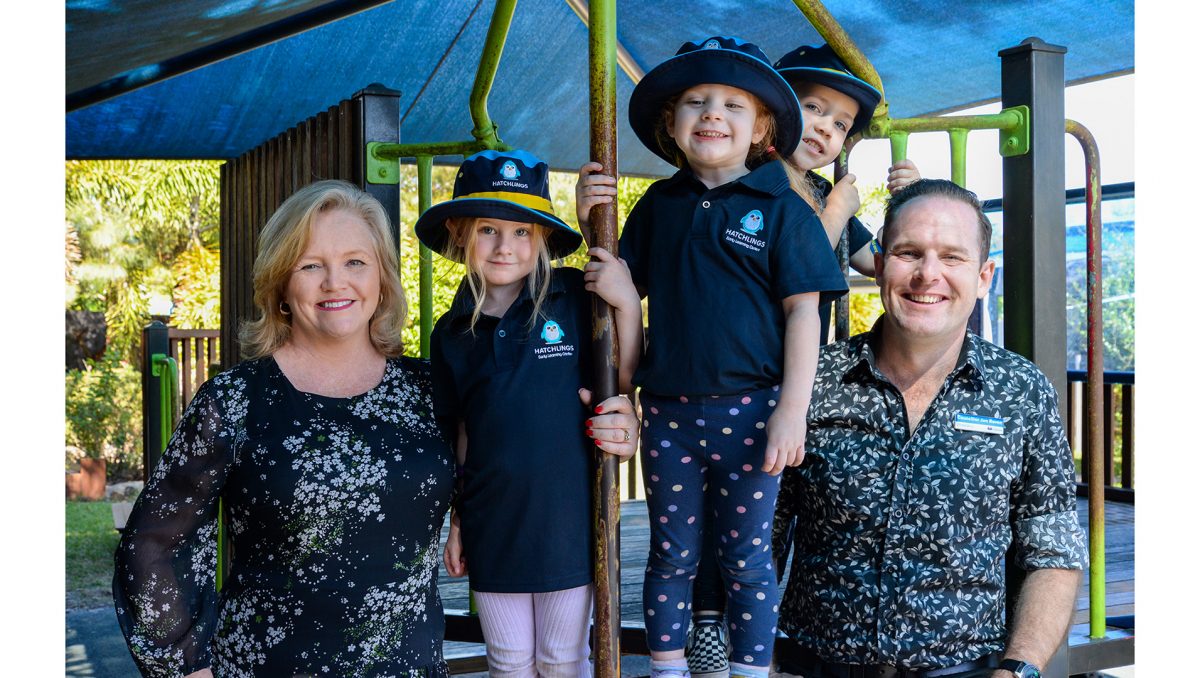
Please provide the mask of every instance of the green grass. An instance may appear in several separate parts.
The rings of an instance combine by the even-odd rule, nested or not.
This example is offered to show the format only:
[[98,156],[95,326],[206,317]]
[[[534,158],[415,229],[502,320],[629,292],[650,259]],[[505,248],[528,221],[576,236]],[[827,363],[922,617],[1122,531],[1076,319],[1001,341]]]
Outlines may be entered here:
[[113,556],[119,537],[113,526],[110,502],[66,501],[66,608],[91,608],[112,605],[111,584],[113,573]]

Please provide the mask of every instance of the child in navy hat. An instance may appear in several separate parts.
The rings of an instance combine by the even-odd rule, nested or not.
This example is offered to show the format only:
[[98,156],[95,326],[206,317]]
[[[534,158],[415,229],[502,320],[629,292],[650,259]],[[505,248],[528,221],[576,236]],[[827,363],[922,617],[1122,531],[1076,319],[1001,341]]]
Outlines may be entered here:
[[[649,299],[649,342],[633,382],[642,387],[643,467],[651,525],[651,548],[642,596],[653,676],[688,676],[684,650],[692,586],[705,528],[718,535],[717,553],[729,601],[732,651],[731,676],[767,677],[775,635],[779,597],[770,549],[771,523],[781,470],[802,460],[807,409],[816,367],[819,301],[846,293],[846,285],[816,213],[795,191],[784,159],[796,150],[802,127],[799,105],[790,87],[758,47],[735,38],[713,37],[683,44],[677,54],[647,73],[634,90],[629,104],[630,126],[651,152],[680,168],[672,177],[653,184],[629,214],[620,241],[620,253],[630,267],[634,283]],[[590,163],[581,170],[577,207],[582,225],[592,204],[612,201],[614,179],[589,174],[600,167]]]
[[443,562],[452,577],[469,574],[484,634],[491,676],[590,676],[588,636],[592,596],[591,460],[595,447],[627,459],[636,449],[639,425],[625,396],[610,398],[591,410],[591,291],[616,308],[616,329],[621,351],[621,385],[626,393],[642,346],[641,306],[627,269],[606,250],[592,247],[587,271],[551,267],[551,261],[575,252],[583,237],[555,215],[549,197],[548,166],[530,153],[486,151],[466,158],[457,175],[452,199],[429,208],[414,227],[423,244],[467,268],[450,310],[438,320],[430,341],[435,415],[457,447],[462,486],[453,509]]
[[[774,66],[794,90],[800,102],[803,124],[801,142],[788,160],[804,173],[811,188],[807,195],[814,196],[831,244],[836,246],[845,227],[850,227],[850,265],[862,274],[874,277],[874,261],[868,245],[872,237],[870,233],[855,216],[861,201],[854,185],[855,176],[849,173],[834,185],[811,170],[832,164],[841,152],[847,138],[865,129],[882,97],[875,87],[854,75],[828,44],[818,47],[800,46],[779,59]],[[913,161],[905,159],[889,168],[887,188],[892,194],[921,178]],[[828,329],[828,309],[823,310],[823,329]]]
[[[802,122],[800,144],[787,160],[802,174],[801,196],[819,213],[830,244],[836,247],[844,228],[850,228],[850,265],[864,275],[874,276],[874,258],[868,246],[873,234],[854,216],[860,205],[854,174],[848,174],[835,186],[812,170],[833,163],[841,152],[846,139],[865,128],[881,98],[879,91],[853,74],[827,44],[817,48],[802,45],[780,59],[773,65],[794,90],[800,105]],[[726,654],[727,634],[724,627],[726,601],[716,560],[716,548],[706,532],[705,545],[693,586],[693,623],[687,646],[687,660],[693,676],[720,676],[727,670]],[[890,168],[888,188],[893,192],[921,178],[914,163],[906,159]],[[819,306],[821,344],[827,340],[832,303],[826,302]],[[778,537],[773,545],[777,565],[787,559]],[[775,530],[779,535],[783,523],[790,525],[792,515],[781,516],[777,511]],[[786,488],[795,469],[784,471],[782,487]]]

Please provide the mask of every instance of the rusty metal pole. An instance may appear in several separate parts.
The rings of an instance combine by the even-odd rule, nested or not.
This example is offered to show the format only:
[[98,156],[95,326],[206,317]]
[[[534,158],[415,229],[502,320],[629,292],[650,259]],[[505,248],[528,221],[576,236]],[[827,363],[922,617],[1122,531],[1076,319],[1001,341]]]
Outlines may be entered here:
[[[835,301],[835,340],[840,341],[849,337],[850,292]],[[834,170],[834,182],[840,181],[849,171],[849,156],[859,138],[855,137],[846,141],[841,152],[836,159]],[[835,249],[843,276],[848,278],[849,272],[849,259],[851,254],[849,250],[849,227],[843,230]],[[821,340],[822,345],[827,341],[827,337],[823,336]]]
[[1088,129],[1074,120],[1066,120],[1065,130],[1080,142],[1085,156],[1087,223],[1087,394],[1086,424],[1090,443],[1087,468],[1083,470],[1088,482],[1089,547],[1090,551],[1089,598],[1089,637],[1102,639],[1106,633],[1106,592],[1104,473],[1105,457],[1101,448],[1104,437],[1103,403],[1104,375],[1102,299],[1102,226],[1100,210],[1101,198],[1100,166],[1098,148],[1093,136]]
[[[593,491],[594,571],[594,604],[593,645],[596,678],[620,678],[620,575],[618,465],[616,458],[597,449]],[[602,173],[617,176],[616,38],[616,0],[589,0],[590,157],[602,165]],[[617,394],[618,358],[614,310],[598,296],[593,295],[594,404]],[[616,201],[592,207],[588,217],[594,240],[592,245],[617,253]]]

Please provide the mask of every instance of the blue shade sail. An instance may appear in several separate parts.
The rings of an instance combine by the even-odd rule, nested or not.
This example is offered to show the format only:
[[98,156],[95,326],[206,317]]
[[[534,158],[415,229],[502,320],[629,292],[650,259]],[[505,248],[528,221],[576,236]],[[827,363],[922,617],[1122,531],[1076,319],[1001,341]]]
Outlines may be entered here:
[[[374,82],[401,91],[402,142],[459,141],[470,138],[469,96],[494,4],[483,0],[357,0],[67,0],[67,99],[107,88],[120,94],[66,113],[67,158],[232,158]],[[985,3],[937,0],[826,0],[825,4],[874,64],[883,82],[893,117],[921,115],[998,99],[1000,91],[999,51],[1032,36],[1069,48],[1064,65],[1068,83],[1130,72],[1134,67],[1133,2],[1094,0],[1005,0]],[[554,169],[574,170],[587,159],[587,31],[565,0],[519,0],[488,107],[503,140],[546,159]],[[683,41],[714,34],[735,35],[759,44],[773,60],[799,44],[819,44],[819,35],[790,0],[618,0],[618,38],[645,71],[672,55]],[[672,169],[640,146],[627,124],[625,107],[634,84],[622,73],[618,76],[619,168],[626,174],[665,175]],[[192,69],[162,80],[159,75],[180,69],[181,62]],[[154,82],[134,90],[127,83]]]

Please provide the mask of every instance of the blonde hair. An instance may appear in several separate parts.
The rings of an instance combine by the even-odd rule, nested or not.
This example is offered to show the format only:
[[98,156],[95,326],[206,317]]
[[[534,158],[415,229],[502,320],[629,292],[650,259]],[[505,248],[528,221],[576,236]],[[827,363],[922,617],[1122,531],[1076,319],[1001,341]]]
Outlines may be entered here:
[[397,249],[387,213],[378,200],[348,182],[335,180],[316,182],[298,190],[283,203],[268,220],[259,237],[258,251],[253,268],[254,303],[260,314],[258,318],[242,326],[239,336],[243,358],[252,359],[272,354],[291,339],[290,314],[286,315],[281,310],[284,292],[296,263],[308,246],[312,225],[318,215],[335,210],[344,210],[362,219],[368,228],[374,248],[374,255],[379,264],[381,299],[369,323],[369,335],[373,346],[385,356],[394,357],[403,354],[402,332],[407,318],[407,301],[400,281]]
[[[776,151],[774,147],[777,131],[775,116],[759,97],[747,91],[746,93],[756,106],[756,125],[761,121],[764,126],[764,134],[760,141],[751,143],[745,163],[748,168],[754,169],[770,161],[777,161],[782,164],[790,186],[818,215],[822,212],[822,206],[816,195],[815,188],[808,179],[806,173]],[[668,133],[674,122],[674,110],[683,92],[669,98],[665,103],[655,130],[655,139],[665,154],[672,157],[674,166],[682,167],[686,160],[680,148]]]
[[[449,234],[442,255],[449,260],[463,262],[468,272],[464,277],[474,302],[470,322],[470,328],[473,334],[482,312],[482,306],[487,294],[488,284],[485,277],[474,266],[474,253],[478,238],[478,224],[484,217],[452,217],[445,220]],[[540,224],[530,222],[531,232],[538,258],[533,269],[526,279],[526,285],[533,303],[533,309],[528,324],[528,329],[533,329],[542,313],[542,307],[548,295],[550,283],[551,261],[547,239],[548,229]]]

